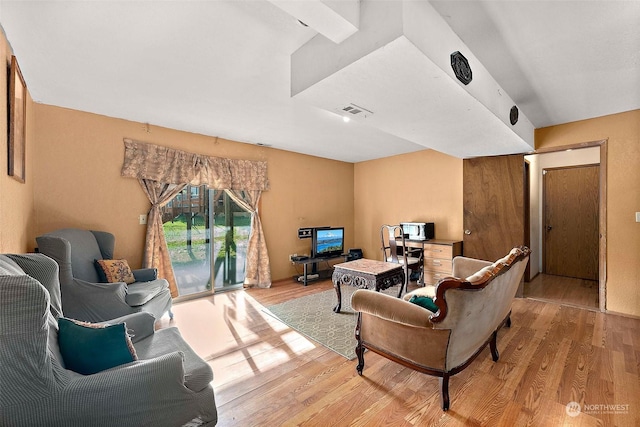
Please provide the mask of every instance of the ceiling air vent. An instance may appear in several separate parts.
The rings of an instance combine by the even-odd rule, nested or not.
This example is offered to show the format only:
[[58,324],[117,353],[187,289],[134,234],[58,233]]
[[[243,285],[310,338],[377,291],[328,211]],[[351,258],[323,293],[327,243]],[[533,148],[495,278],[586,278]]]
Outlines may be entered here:
[[345,112],[354,115],[360,115],[366,117],[372,114],[373,114],[373,112],[365,108],[359,106],[355,104],[350,103],[341,110]]

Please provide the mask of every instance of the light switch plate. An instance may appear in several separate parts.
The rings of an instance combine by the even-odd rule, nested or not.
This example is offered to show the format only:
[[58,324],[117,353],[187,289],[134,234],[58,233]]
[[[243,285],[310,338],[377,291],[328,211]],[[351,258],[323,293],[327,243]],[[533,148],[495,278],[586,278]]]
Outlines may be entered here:
[[636,222],[640,222],[640,212],[636,212],[635,214]]
[[139,215],[139,223],[140,225],[144,225],[147,224],[147,216],[146,214],[143,214]]

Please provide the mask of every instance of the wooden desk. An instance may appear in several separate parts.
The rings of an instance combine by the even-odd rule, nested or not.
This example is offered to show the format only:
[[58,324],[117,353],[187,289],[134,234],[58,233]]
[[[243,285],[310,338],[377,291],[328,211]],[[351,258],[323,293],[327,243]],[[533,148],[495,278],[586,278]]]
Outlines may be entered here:
[[373,289],[376,291],[384,290],[392,286],[399,285],[399,290],[398,297],[400,297],[403,289],[404,281],[404,272],[401,264],[392,263],[381,261],[366,259],[365,258],[334,265],[334,271],[332,276],[332,280],[337,294],[337,304],[332,311],[338,313],[341,309],[341,291],[340,286],[344,284],[364,289]]
[[[405,239],[405,245],[410,248],[418,248],[422,249],[424,258],[422,283],[425,285],[434,285],[442,278],[451,276],[452,272],[452,261],[454,257],[462,255],[462,241],[436,239],[426,240],[413,240]],[[397,239],[398,246],[402,246],[401,240]]]

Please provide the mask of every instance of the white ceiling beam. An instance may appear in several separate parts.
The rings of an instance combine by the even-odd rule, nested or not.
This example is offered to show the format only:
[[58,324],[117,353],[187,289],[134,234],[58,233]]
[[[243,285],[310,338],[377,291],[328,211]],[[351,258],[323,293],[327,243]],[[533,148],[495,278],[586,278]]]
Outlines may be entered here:
[[[527,152],[533,150],[534,126],[521,111],[517,122],[511,123],[511,109],[515,103],[462,41],[428,2],[362,0],[361,5],[361,19],[358,33],[337,46],[322,38],[313,38],[291,55],[291,91],[292,97],[337,114],[348,114],[359,122],[412,142],[461,158]],[[457,79],[451,65],[451,54],[457,51],[464,55],[472,70],[472,79],[467,85]],[[357,106],[356,110],[350,109],[351,104]]]
[[360,5],[359,0],[306,0],[302,1],[298,0],[267,0],[316,31],[335,43],[339,44],[358,31],[359,25],[359,13]]

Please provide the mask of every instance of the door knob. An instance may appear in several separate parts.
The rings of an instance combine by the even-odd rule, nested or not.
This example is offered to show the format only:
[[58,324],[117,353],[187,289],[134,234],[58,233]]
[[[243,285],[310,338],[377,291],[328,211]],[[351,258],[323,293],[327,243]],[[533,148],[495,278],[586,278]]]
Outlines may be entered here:
[[546,229],[547,231],[551,231],[552,230],[552,226],[547,226]]
[[465,235],[469,235],[471,234],[471,230],[466,229],[464,232]]

